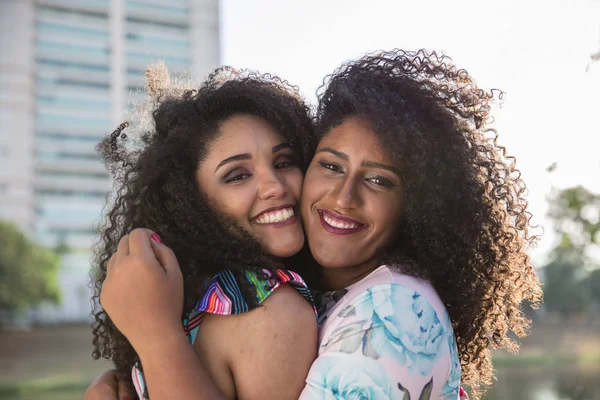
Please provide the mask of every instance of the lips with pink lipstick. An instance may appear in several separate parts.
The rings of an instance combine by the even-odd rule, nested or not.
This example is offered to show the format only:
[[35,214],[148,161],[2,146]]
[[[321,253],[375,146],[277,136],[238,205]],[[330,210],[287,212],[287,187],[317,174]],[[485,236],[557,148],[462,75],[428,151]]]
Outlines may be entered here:
[[256,216],[251,219],[255,224],[261,225],[278,227],[292,224],[298,220],[295,214],[295,210],[293,205],[288,204],[281,206],[270,208],[261,212]]
[[328,210],[320,209],[318,211],[322,225],[327,232],[338,235],[347,235],[359,232],[365,229],[367,225],[359,221],[338,214]]

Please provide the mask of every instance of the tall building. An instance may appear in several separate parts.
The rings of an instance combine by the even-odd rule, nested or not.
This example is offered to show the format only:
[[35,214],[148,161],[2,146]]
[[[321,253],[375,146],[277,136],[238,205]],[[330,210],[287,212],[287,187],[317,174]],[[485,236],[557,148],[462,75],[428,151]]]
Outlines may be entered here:
[[60,278],[64,300],[60,307],[48,307],[33,313],[34,319],[44,321],[84,320],[89,314],[89,289],[90,249],[97,236],[95,230],[110,185],[108,175],[95,152],[95,145],[119,124],[129,104],[143,94],[143,71],[154,60],[163,59],[172,72],[187,72],[199,78],[219,64],[218,0],[1,0],[0,5],[0,194],[0,218],[12,220],[39,242],[49,247],[66,249]]

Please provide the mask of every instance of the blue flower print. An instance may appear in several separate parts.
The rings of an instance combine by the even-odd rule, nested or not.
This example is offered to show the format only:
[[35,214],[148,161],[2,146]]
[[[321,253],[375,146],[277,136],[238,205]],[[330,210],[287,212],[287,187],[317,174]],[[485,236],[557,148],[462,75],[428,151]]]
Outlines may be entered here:
[[419,373],[425,376],[430,374],[440,354],[440,348],[447,335],[431,304],[419,294],[408,288],[397,284],[380,284],[368,289],[340,312],[337,317],[347,318],[348,323],[343,323],[330,335],[331,339],[322,345],[326,347],[337,345],[340,351],[352,353],[362,346],[362,354],[375,359],[382,357],[390,358],[400,365],[405,365],[411,373]]
[[447,335],[448,345],[450,353],[451,367],[450,373],[442,389],[442,393],[445,399],[456,399],[458,396],[461,374],[461,369],[457,346],[453,332],[450,318],[447,312],[444,319],[445,331],[452,333]]
[[385,369],[376,361],[358,354],[334,353],[318,358],[314,363],[308,378],[309,382],[320,389],[316,398],[331,400],[338,399],[354,399],[359,400],[378,399],[401,399],[401,393],[397,388],[397,382],[389,376]]

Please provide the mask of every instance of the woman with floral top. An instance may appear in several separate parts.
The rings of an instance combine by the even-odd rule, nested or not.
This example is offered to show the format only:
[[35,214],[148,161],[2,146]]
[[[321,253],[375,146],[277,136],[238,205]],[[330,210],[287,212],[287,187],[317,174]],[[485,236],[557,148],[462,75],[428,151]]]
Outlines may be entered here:
[[[537,303],[541,296],[539,283],[526,252],[526,245],[535,238],[530,235],[525,188],[513,160],[496,141],[497,136],[490,126],[490,104],[497,93],[480,90],[466,71],[455,68],[448,59],[433,52],[397,50],[370,55],[344,65],[325,81],[316,115],[318,142],[306,173],[301,198],[301,213],[310,250],[319,267],[309,283],[319,301],[319,353],[309,372],[301,398],[422,399],[458,399],[460,382],[468,384],[477,398],[492,379],[490,350],[500,347],[516,350],[516,343],[507,336],[510,330],[520,336],[529,325],[520,308],[524,299]],[[172,374],[203,376],[202,367],[190,374],[173,354],[161,362],[166,380]],[[200,395],[211,384],[203,378],[194,389],[170,386],[172,398],[216,398]],[[165,260],[166,275],[178,270],[176,259]],[[165,290],[164,303],[178,302],[177,296]],[[126,315],[126,310],[114,308],[107,314]],[[157,293],[135,293],[138,301]],[[141,340],[144,334],[140,329],[134,340]],[[173,321],[165,312],[164,321]],[[141,313],[130,318],[143,318]]]

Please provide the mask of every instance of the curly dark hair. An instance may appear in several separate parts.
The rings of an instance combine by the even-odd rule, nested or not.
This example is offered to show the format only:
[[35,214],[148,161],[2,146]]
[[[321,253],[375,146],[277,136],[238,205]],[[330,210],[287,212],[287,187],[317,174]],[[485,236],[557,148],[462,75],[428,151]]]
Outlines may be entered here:
[[542,295],[539,282],[525,249],[537,239],[532,232],[525,194],[526,187],[512,157],[497,142],[497,132],[491,128],[491,100],[504,94],[500,90],[482,91],[465,70],[456,68],[448,57],[424,50],[415,52],[395,50],[370,54],[356,61],[344,64],[326,79],[317,94],[319,98],[316,133],[319,138],[351,115],[368,123],[386,149],[400,161],[405,189],[405,209],[397,242],[378,253],[382,262],[399,265],[404,272],[429,280],[438,292],[451,317],[463,371],[462,382],[470,386],[476,397],[490,385],[492,377],[491,350],[500,347],[516,352],[518,344],[508,336],[510,330],[520,337],[525,335],[530,323],[521,310],[522,301],[529,300],[534,305],[541,301]]
[[219,126],[233,115],[248,114],[262,117],[284,136],[297,153],[301,167],[306,169],[308,144],[313,135],[313,125],[308,108],[298,94],[297,88],[276,77],[251,72],[242,74],[228,68],[220,68],[214,72],[198,90],[189,90],[179,97],[164,99],[153,113],[155,129],[142,135],[140,148],[128,151],[127,124],[123,124],[98,145],[98,151],[114,177],[114,200],[107,204],[107,215],[100,229],[100,239],[95,249],[93,285],[93,357],[97,359],[101,357],[112,360],[120,376],[128,378],[137,359],[134,349],[101,308],[99,298],[109,258],[116,252],[119,240],[133,229],[141,227],[156,231],[177,256],[184,278],[185,308],[189,309],[201,297],[205,281],[226,268],[241,273],[243,268],[278,268],[284,260],[278,260],[264,253],[261,247],[253,238],[225,216],[217,213],[196,184],[195,172],[207,154],[207,146],[218,137]]

